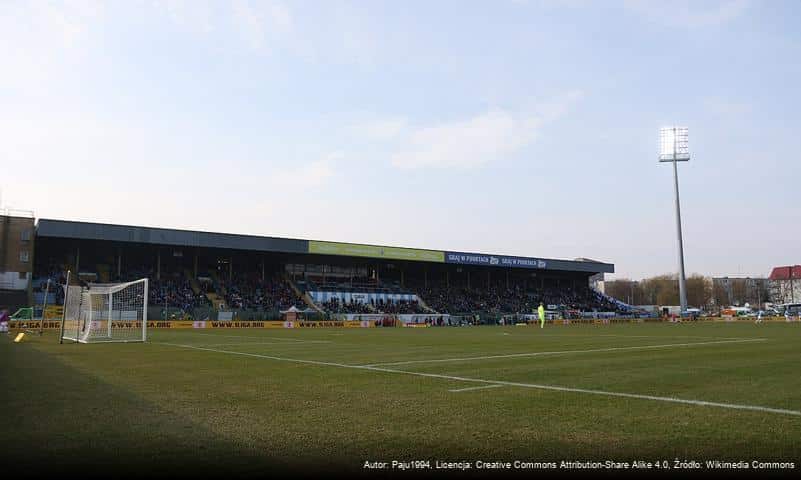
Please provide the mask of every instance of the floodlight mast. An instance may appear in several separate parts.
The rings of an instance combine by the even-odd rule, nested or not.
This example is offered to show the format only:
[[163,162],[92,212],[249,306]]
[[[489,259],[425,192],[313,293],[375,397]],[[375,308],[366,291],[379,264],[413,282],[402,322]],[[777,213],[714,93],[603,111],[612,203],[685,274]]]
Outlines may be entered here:
[[680,304],[681,306],[680,317],[687,309],[686,281],[684,263],[682,230],[681,221],[679,188],[678,181],[677,162],[682,161],[689,161],[688,134],[688,127],[675,127],[660,128],[660,153],[659,158],[660,162],[670,162],[673,164],[676,220],[677,234],[679,277],[679,286]]

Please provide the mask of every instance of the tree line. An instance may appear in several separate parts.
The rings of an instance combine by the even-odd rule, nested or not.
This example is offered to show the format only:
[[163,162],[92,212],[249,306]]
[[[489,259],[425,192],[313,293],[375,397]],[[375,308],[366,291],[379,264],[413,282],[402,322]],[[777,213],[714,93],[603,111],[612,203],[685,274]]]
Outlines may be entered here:
[[[686,278],[687,300],[688,306],[708,309],[723,308],[730,306],[742,306],[746,304],[756,307],[769,300],[768,283],[763,279],[737,278],[711,278],[696,273]],[[605,293],[631,305],[680,305],[677,275],[664,274],[640,280],[620,279],[603,282]]]

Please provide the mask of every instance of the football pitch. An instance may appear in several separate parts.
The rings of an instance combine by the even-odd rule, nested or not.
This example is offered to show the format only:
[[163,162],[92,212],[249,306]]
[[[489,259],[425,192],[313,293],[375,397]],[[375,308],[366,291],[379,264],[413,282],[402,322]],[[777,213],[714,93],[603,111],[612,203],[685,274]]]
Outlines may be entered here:
[[106,473],[110,467],[180,475],[189,471],[250,473],[273,469],[367,472],[365,462],[424,461],[454,462],[668,461],[794,462],[797,472],[801,458],[801,323],[697,323],[502,327],[261,329],[149,330],[147,344],[58,344],[56,331],[27,336],[19,345],[0,337],[4,417],[0,429],[6,458],[22,471],[81,469],[81,475]]

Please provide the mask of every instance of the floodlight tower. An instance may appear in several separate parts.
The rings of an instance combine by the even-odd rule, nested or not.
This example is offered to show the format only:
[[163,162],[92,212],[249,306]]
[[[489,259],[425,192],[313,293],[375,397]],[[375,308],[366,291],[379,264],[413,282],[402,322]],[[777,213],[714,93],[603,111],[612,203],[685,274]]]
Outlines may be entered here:
[[675,203],[678,249],[679,277],[679,289],[681,310],[680,316],[686,311],[687,307],[686,282],[684,264],[683,245],[678,181],[677,162],[684,161],[689,161],[690,157],[688,143],[688,127],[664,127],[660,129],[660,143],[659,162],[672,162],[673,166],[674,180]]

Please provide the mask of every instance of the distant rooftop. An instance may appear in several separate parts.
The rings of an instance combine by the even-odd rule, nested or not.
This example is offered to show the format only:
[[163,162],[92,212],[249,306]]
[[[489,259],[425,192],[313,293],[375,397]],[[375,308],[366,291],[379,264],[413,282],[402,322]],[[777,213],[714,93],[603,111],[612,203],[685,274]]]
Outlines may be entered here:
[[789,266],[774,267],[769,278],[771,280],[780,280],[801,279],[801,265],[795,265]]
[[29,218],[34,218],[34,212],[29,210],[16,209],[8,207],[0,208],[0,216],[18,217]]

